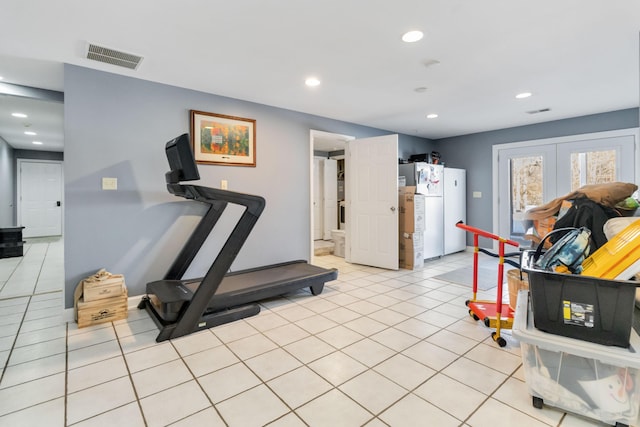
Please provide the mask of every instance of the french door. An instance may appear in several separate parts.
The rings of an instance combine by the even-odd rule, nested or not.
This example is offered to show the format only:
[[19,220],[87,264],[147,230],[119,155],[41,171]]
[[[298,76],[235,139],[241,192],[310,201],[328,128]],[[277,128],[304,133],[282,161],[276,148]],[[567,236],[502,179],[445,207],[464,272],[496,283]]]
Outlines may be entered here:
[[636,168],[638,136],[638,129],[627,129],[623,130],[499,145],[493,146],[494,164],[494,203],[498,211],[494,218],[494,228],[499,235],[524,243],[524,235],[530,224],[524,220],[524,215],[527,210],[569,193],[584,185],[612,182],[636,182]]

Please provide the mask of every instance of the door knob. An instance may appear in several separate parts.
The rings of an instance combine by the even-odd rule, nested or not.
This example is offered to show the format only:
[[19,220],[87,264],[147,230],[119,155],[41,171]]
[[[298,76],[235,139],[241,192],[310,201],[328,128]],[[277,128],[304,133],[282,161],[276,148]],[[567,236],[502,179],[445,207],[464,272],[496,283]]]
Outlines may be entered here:
[[395,212],[396,208],[393,206],[389,209],[393,212]]
[[59,201],[56,202],[56,203],[59,208],[61,206],[61,202]]

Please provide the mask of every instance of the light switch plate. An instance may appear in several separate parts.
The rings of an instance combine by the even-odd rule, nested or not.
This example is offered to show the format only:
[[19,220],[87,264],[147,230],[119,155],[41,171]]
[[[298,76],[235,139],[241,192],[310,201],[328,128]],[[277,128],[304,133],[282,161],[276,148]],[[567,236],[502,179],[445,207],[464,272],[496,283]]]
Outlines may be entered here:
[[117,190],[117,178],[102,177],[102,189],[105,190]]

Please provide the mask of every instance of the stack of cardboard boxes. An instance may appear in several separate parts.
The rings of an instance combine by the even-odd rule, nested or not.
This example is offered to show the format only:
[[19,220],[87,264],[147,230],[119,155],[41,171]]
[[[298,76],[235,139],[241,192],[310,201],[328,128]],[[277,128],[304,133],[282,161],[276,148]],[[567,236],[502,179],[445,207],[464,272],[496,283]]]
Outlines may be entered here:
[[407,269],[416,269],[424,266],[424,241],[425,219],[425,200],[423,195],[419,194],[415,194],[416,186],[399,187],[399,267]]

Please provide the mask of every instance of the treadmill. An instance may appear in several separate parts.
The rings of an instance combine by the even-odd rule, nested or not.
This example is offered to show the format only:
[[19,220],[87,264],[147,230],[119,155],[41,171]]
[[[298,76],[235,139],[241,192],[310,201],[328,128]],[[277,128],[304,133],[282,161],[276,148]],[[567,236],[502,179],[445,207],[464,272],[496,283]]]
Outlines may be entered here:
[[[146,286],[146,294],[138,305],[138,309],[146,309],[160,330],[156,342],[179,337],[198,331],[258,314],[261,310],[258,301],[278,296],[308,287],[313,295],[321,294],[326,282],[337,279],[337,270],[318,267],[301,260],[292,261],[228,273],[230,267],[264,209],[265,201],[262,197],[212,188],[180,183],[200,179],[187,133],[167,142],[165,149],[170,169],[165,175],[168,191],[176,196],[206,204],[209,208],[162,280],[150,282]],[[184,280],[182,278],[229,203],[244,206],[244,211],[205,276],[201,278]]]

